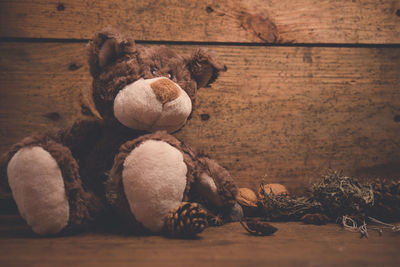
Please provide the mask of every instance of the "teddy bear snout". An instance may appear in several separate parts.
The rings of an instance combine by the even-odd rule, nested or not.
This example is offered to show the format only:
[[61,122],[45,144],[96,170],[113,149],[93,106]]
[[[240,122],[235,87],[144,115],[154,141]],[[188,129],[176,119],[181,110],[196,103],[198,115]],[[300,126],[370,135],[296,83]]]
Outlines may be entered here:
[[133,129],[150,131],[165,130],[172,133],[182,127],[185,123],[192,110],[192,104],[190,99],[186,92],[177,84],[165,77],[158,77],[150,79],[140,79],[133,83],[126,86],[119,91],[114,101],[114,114],[117,120],[126,126]]
[[179,97],[179,96],[181,92],[180,88],[173,82],[170,80],[166,78],[162,78],[157,80],[150,84],[150,86],[156,96],[157,100],[164,104],[172,101]]

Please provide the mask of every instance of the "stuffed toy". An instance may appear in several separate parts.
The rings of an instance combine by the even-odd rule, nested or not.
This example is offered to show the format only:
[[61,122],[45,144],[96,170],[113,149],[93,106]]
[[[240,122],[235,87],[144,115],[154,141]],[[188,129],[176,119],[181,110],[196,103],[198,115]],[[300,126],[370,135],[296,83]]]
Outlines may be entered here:
[[88,45],[88,62],[93,80],[92,85],[94,103],[102,118],[76,122],[69,128],[60,130],[56,129],[28,137],[13,146],[2,158],[1,176],[7,189],[11,191],[20,214],[35,233],[42,235],[62,234],[87,227],[108,216],[134,231],[154,233],[174,232],[180,234],[201,232],[207,225],[208,214],[229,214],[236,205],[237,188],[228,171],[206,156],[195,151],[169,134],[182,128],[193,111],[197,90],[210,84],[217,79],[219,72],[227,70],[211,51],[199,48],[190,55],[181,56],[164,46],[144,47],[136,44],[131,37],[123,35],[111,28],[106,28],[95,35]]

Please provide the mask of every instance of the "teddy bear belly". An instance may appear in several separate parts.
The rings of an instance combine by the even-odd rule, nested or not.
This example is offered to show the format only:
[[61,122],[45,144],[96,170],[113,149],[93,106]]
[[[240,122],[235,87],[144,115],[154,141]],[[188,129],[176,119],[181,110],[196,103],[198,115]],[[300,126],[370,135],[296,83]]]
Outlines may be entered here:
[[182,153],[174,147],[163,141],[153,140],[149,140],[144,142],[132,151],[126,158],[123,165],[122,180],[125,194],[129,204],[131,211],[137,220],[147,228],[154,232],[161,231],[168,213],[181,203],[186,186],[187,180],[186,176],[187,172],[187,167],[184,162]]

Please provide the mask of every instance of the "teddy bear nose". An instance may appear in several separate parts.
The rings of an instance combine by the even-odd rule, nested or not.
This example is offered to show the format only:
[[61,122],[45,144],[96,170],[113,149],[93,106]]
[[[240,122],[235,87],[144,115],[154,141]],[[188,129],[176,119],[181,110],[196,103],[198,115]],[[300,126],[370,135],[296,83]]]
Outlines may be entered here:
[[181,92],[179,87],[173,82],[170,80],[166,78],[162,78],[157,80],[150,85],[158,100],[163,104],[164,104],[178,98]]

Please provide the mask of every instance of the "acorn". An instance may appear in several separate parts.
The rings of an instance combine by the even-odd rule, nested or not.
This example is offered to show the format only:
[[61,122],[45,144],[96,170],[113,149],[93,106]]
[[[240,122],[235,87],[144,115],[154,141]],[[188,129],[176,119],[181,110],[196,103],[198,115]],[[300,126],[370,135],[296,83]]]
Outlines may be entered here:
[[275,183],[271,183],[273,184],[263,184],[260,189],[259,188],[258,194],[260,197],[264,195],[263,194],[262,192],[263,190],[266,194],[283,195],[289,195],[289,193],[285,186],[284,186],[281,184]]

